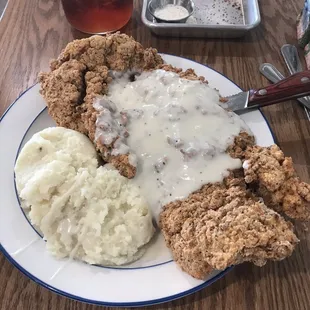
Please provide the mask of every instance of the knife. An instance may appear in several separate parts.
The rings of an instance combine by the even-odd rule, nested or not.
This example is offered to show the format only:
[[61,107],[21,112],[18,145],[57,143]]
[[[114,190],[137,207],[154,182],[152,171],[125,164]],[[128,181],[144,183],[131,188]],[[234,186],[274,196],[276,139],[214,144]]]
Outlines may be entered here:
[[[289,72],[291,75],[296,73],[299,72],[303,71],[302,65],[298,53],[296,46],[288,44],[286,44],[282,46],[281,51],[283,57],[288,68]],[[305,98],[300,98],[300,102],[309,110],[304,109],[309,116],[310,104],[310,97],[303,97]]]
[[[265,63],[260,66],[260,71],[270,82],[275,83],[276,83],[285,78],[283,74],[276,68],[271,64],[269,63]],[[304,106],[304,108],[305,112],[308,119],[310,122],[310,100],[306,99],[310,97],[304,97],[296,99]]]
[[223,104],[223,107],[236,112],[241,112],[249,109],[258,108],[284,101],[291,99],[303,97],[310,94],[310,69],[293,75],[275,84],[267,86],[268,87],[257,89],[258,90],[253,89],[230,96],[225,98],[228,101]]

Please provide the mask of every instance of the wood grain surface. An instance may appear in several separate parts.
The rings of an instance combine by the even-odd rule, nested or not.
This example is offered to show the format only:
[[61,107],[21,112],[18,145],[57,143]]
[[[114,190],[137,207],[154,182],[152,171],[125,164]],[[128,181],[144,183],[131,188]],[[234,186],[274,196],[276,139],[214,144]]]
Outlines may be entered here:
[[[304,0],[266,0],[260,1],[262,25],[242,39],[234,40],[216,40],[165,38],[153,36],[143,25],[140,19],[141,5],[142,0],[136,0],[134,13],[131,21],[122,31],[132,36],[146,46],[153,46],[161,52],[185,57],[210,66],[226,75],[243,88],[258,87],[269,84],[259,73],[258,68],[262,62],[271,62],[283,72],[286,72],[279,48],[285,43],[296,44],[295,20],[302,6]],[[181,310],[230,309],[247,310],[288,309],[310,309],[310,232],[305,231],[310,226],[297,224],[297,232],[301,241],[292,257],[281,262],[269,263],[260,269],[247,263],[236,267],[229,274],[206,289],[182,299],[161,305],[153,306],[148,309],[176,309]],[[57,56],[63,47],[74,38],[80,38],[85,35],[71,29],[66,20],[58,0],[11,0],[0,25],[0,116],[20,93],[35,83],[39,71],[48,69],[49,60]],[[75,309],[92,310],[100,307],[80,303],[57,295],[31,281],[14,267],[0,253],[0,309],[7,310],[23,309],[42,310],[48,309],[55,310]],[[297,171],[304,181],[310,182],[310,124],[303,110],[296,101],[292,101],[265,108],[263,111],[272,128],[278,143],[287,155],[293,157]],[[4,151],[4,146],[0,146],[0,152]]]

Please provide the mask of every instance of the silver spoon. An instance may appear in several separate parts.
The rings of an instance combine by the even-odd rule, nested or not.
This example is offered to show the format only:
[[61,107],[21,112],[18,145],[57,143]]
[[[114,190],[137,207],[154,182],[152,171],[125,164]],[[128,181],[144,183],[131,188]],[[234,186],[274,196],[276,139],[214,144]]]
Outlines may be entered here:
[[[289,72],[291,75],[296,73],[299,72],[303,71],[302,65],[299,56],[296,46],[290,44],[286,44],[282,46],[281,51],[283,57],[288,68]],[[300,101],[304,106],[305,111],[308,118],[310,121],[310,97],[308,96],[306,97],[300,98]]]
[[[260,66],[260,70],[261,74],[267,78],[270,82],[275,83],[276,83],[285,78],[283,74],[282,74],[276,67],[269,63],[265,63]],[[310,105],[304,96],[303,98],[296,99],[303,104],[305,111],[307,117],[310,122],[310,114],[308,109],[307,108],[307,104],[310,108]]]
[[260,71],[267,79],[273,83],[276,83],[285,78],[283,74],[276,68],[271,64],[269,63],[265,63],[260,66]]

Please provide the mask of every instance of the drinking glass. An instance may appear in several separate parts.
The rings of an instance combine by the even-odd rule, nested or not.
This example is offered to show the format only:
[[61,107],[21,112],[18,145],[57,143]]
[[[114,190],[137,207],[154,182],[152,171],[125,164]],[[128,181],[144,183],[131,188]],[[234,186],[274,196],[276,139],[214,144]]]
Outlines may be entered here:
[[93,34],[103,34],[115,31],[125,26],[132,16],[133,6],[133,0],[61,0],[66,17],[71,25],[75,28],[83,32]]

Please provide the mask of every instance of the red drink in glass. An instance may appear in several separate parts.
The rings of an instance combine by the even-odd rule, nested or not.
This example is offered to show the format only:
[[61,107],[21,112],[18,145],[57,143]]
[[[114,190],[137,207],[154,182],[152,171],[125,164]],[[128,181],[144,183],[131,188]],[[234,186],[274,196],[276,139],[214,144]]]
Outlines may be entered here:
[[127,24],[131,17],[133,9],[133,0],[62,0],[62,3],[65,14],[70,24],[75,28],[85,33],[98,34],[102,34],[115,31]]

